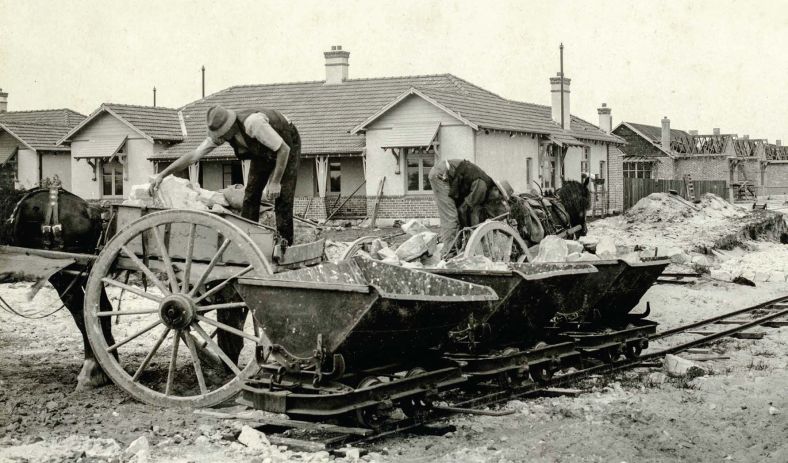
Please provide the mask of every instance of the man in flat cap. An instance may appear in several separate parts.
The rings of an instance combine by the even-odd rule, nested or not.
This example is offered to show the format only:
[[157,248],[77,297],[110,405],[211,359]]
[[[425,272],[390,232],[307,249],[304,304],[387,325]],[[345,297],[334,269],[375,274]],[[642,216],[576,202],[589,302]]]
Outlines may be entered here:
[[153,178],[151,185],[152,194],[158,188],[163,178],[196,162],[224,143],[229,143],[240,160],[251,160],[241,216],[255,222],[259,221],[261,199],[274,200],[277,231],[288,244],[293,244],[293,208],[301,146],[298,130],[288,119],[277,110],[260,108],[248,110],[235,111],[217,105],[210,108],[207,113],[208,137],[193,151],[182,156]]

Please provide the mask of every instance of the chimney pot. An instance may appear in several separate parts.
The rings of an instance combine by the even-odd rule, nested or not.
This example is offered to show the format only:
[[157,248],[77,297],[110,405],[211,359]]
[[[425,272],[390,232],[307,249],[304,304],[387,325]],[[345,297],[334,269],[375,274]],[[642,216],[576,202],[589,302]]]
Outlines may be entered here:
[[337,45],[331,47],[331,51],[324,52],[326,74],[325,85],[334,85],[339,84],[348,79],[349,63],[349,57],[350,53],[347,51],[343,51],[341,46]]
[[713,135],[720,135],[720,128],[713,128]]
[[665,115],[661,121],[662,128],[661,133],[661,145],[664,150],[670,151],[671,134],[670,127],[670,120]]
[[559,71],[556,76],[550,78],[551,90],[552,112],[552,118],[556,123],[561,124],[561,83],[563,78],[563,88],[564,128],[569,131],[571,118],[570,111],[570,87],[571,79],[566,77],[562,77]]
[[0,113],[4,113],[7,112],[8,98],[8,93],[3,91],[1,87],[0,89]]
[[607,103],[602,103],[600,108],[598,108],[599,122],[599,128],[607,133],[611,133],[612,129],[612,112],[611,108],[607,107]]

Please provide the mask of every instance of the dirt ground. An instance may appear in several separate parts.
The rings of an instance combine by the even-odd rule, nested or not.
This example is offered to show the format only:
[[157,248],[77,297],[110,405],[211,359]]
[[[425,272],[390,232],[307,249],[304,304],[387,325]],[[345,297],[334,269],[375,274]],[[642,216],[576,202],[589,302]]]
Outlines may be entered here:
[[[715,356],[724,357],[702,363],[710,373],[690,381],[665,378],[660,367],[643,368],[611,377],[593,378],[583,385],[588,391],[576,397],[543,398],[506,403],[503,407],[516,411],[507,417],[457,416],[448,420],[457,430],[442,436],[408,435],[385,440],[362,449],[363,461],[464,462],[542,461],[546,462],[669,461],[788,461],[788,327],[755,329],[766,333],[762,340],[723,339],[710,346]],[[28,320],[0,313],[0,462],[121,461],[233,462],[320,461],[356,461],[354,454],[342,459],[324,452],[303,453],[276,446],[249,447],[236,441],[243,423],[214,418],[185,410],[164,410],[138,403],[114,385],[91,391],[73,392],[82,359],[82,340],[69,314],[64,310],[42,320]],[[705,277],[697,284],[685,286],[661,285],[651,288],[635,311],[642,311],[647,301],[651,303],[652,319],[668,328],[788,294],[786,282],[759,282],[757,287],[742,286]],[[30,283],[0,284],[0,295],[25,313],[39,312],[56,303],[54,291],[47,287],[30,303],[25,298]],[[746,259],[756,262],[774,254],[774,246],[748,246]],[[367,231],[348,228],[331,232],[332,240],[349,241]],[[139,442],[128,452],[129,445],[144,435],[150,447],[140,452]],[[380,236],[392,233],[394,228],[374,232]]]

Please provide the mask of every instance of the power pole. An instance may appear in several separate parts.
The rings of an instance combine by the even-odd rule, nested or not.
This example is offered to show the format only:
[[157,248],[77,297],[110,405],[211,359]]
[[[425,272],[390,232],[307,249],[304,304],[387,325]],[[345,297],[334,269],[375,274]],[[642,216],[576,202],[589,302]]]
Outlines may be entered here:
[[157,90],[155,86],[153,88],[153,106],[156,107],[156,94]]
[[201,69],[202,73],[202,98],[206,97],[205,96],[205,66],[203,65]]
[[560,79],[561,77],[560,86],[560,92],[561,114],[561,126],[563,130],[565,128],[565,124],[564,119],[565,121],[564,106],[564,74],[563,57],[563,53],[564,47],[562,43],[560,45]]

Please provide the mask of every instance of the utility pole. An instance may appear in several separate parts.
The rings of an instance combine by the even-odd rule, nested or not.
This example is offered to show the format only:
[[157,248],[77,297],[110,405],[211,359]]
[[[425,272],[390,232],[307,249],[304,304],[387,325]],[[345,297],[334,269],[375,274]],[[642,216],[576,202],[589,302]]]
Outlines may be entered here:
[[156,94],[157,90],[155,86],[153,88],[153,107],[156,107]]
[[562,42],[560,45],[560,79],[561,77],[560,86],[560,92],[561,114],[561,125],[562,129],[565,129],[564,100],[564,74],[563,57],[563,53],[564,47]]
[[203,65],[201,69],[202,73],[202,98],[206,97],[205,96],[205,66]]

